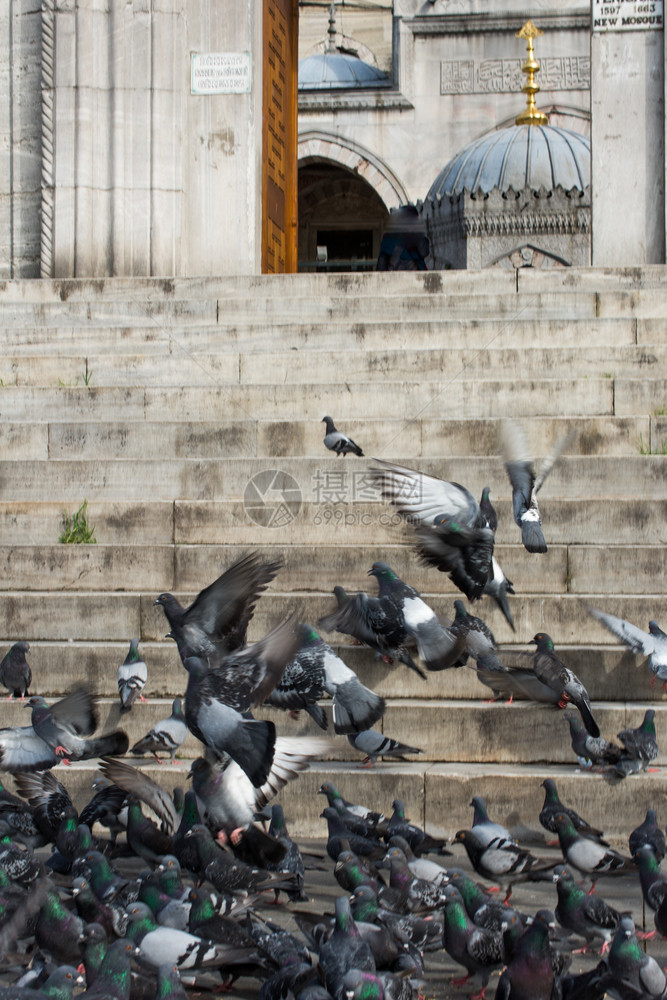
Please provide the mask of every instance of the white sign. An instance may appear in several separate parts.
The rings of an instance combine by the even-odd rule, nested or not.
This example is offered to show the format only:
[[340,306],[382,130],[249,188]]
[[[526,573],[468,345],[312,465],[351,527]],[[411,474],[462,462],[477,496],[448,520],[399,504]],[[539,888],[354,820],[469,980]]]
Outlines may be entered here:
[[247,93],[251,91],[251,60],[249,51],[239,53],[191,53],[191,93],[197,95]]
[[592,7],[592,27],[594,32],[611,31],[658,30],[663,29],[663,0],[618,0],[618,2],[608,2],[608,0],[593,0]]

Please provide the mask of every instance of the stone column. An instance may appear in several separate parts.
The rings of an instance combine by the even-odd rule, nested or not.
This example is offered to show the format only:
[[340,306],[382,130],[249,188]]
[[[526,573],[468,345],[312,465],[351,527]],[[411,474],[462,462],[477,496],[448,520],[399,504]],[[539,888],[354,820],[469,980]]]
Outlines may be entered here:
[[594,266],[640,265],[665,262],[665,71],[663,30],[596,30],[594,19],[591,47],[592,261]]

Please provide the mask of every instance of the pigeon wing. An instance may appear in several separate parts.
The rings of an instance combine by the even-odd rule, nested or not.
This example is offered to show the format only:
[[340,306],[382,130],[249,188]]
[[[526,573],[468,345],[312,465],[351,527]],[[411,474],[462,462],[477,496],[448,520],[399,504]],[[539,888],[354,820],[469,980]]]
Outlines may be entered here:
[[466,488],[456,483],[445,481],[417,471],[377,459],[373,459],[381,467],[370,469],[370,476],[380,488],[383,498],[397,508],[402,515],[413,519],[421,523],[431,524],[438,517],[453,517],[470,526],[478,522],[481,516],[478,502]]
[[26,727],[8,728],[0,730],[0,769],[10,772],[44,770],[54,766],[61,760],[56,755],[53,749],[38,736],[31,725]]
[[99,766],[101,773],[115,785],[129,794],[133,794],[150,807],[160,820],[166,833],[172,834],[178,826],[179,819],[171,796],[143,772],[136,767],[119,760],[103,758]]
[[586,605],[587,609],[591,615],[600,621],[605,627],[619,638],[633,653],[647,656],[655,651],[655,641],[652,635],[643,631],[636,626],[620,618]]
[[50,706],[50,714],[55,722],[59,725],[71,729],[77,736],[90,736],[98,726],[98,720],[93,697],[87,689],[80,687],[73,691],[64,698]]

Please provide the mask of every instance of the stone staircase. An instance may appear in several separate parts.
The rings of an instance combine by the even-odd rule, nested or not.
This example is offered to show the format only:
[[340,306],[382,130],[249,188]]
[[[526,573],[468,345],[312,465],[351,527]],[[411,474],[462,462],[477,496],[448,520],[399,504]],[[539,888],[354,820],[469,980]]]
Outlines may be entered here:
[[[409,534],[391,509],[380,504],[364,476],[373,455],[464,483],[476,496],[487,483],[499,515],[496,554],[514,584],[514,634],[488,597],[472,609],[490,623],[508,662],[519,662],[536,630],[550,632],[562,657],[585,680],[605,736],[639,724],[648,703],[656,706],[661,771],[615,784],[576,768],[563,717],[536,704],[486,704],[487,691],[469,669],[433,674],[424,683],[405,668],[376,664],[370,652],[326,636],[364,680],[387,698],[384,731],[425,750],[420,759],[359,771],[359,757],[337,736],[330,760],[317,765],[281,793],[291,825],[302,837],[323,834],[317,787],[331,774],[345,795],[385,808],[399,795],[413,818],[450,833],[470,822],[470,796],[483,793],[499,820],[517,811],[525,823],[536,825],[544,775],[556,776],[562,797],[613,834],[628,832],[667,788],[667,709],[646,668],[586,613],[580,598],[646,628],[650,617],[666,623],[667,491],[667,270],[652,269],[337,275],[202,279],[134,279],[10,282],[0,285],[0,580],[0,651],[19,638],[31,641],[34,690],[55,698],[83,679],[98,693],[109,725],[117,716],[116,671],[135,635],[149,667],[148,697],[122,720],[132,743],[169,712],[170,700],[184,692],[185,678],[154,597],[167,589],[188,600],[248,548],[285,558],[285,567],[258,606],[250,638],[258,637],[294,606],[311,623],[333,606],[332,586],[375,591],[366,574],[374,560],[384,559],[447,620],[457,593],[443,574],[420,565],[408,544]],[[521,416],[538,459],[571,426],[579,436],[547,480],[540,499],[549,551],[544,557],[525,553],[512,518],[509,485],[498,450],[499,419]],[[363,446],[367,459],[337,459],[321,445],[325,412]],[[85,500],[97,545],[59,545],[63,509],[73,513]],[[183,746],[180,769],[144,762],[150,775],[171,785],[182,779],[198,746],[193,739]],[[93,763],[57,771],[82,801],[96,769]],[[272,710],[280,736],[319,732],[308,717],[296,721]],[[286,505],[272,527],[270,495],[256,499],[272,483],[272,469]],[[0,725],[26,724],[19,704],[1,702]]]

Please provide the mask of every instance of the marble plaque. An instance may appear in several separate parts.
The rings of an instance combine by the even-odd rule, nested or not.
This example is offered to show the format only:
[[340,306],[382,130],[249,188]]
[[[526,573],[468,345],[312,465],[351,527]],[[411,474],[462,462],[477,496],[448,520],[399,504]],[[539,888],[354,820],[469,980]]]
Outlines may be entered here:
[[592,9],[592,27],[594,32],[615,31],[657,30],[663,29],[663,0],[618,0],[618,2],[608,2],[608,0],[593,0]]
[[239,53],[191,53],[191,94],[198,95],[229,94],[249,93],[251,89],[251,62],[249,52]]

